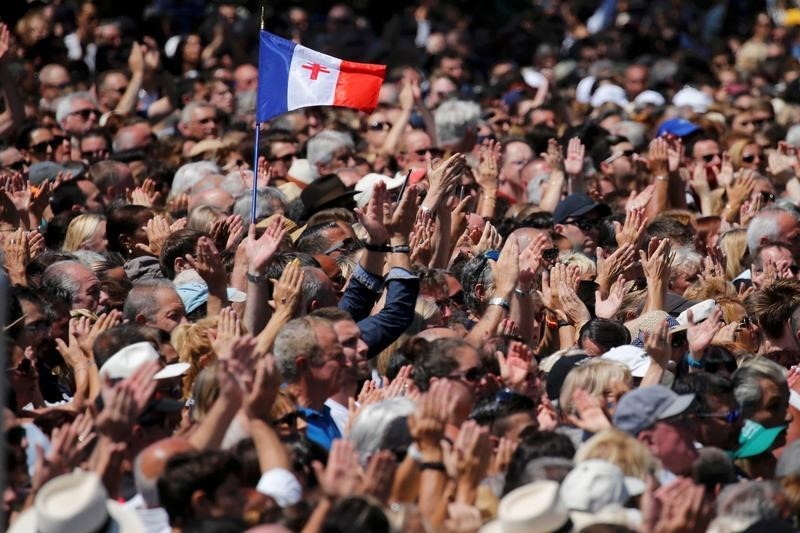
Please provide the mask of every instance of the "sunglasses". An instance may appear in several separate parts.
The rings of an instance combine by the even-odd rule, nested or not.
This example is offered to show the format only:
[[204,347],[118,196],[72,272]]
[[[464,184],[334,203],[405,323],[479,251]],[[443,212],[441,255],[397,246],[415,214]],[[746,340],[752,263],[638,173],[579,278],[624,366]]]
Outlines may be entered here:
[[92,115],[93,115],[97,116],[98,114],[97,110],[93,109],[84,109],[82,110],[74,111],[69,115],[79,115],[85,120],[89,119]]
[[447,379],[459,381],[474,385],[480,382],[486,374],[486,372],[483,368],[477,367],[473,367],[463,372],[452,373],[446,376]]
[[624,150],[613,154],[604,161],[607,165],[622,157],[631,158],[636,154],[635,150]]
[[23,158],[13,163],[6,165],[6,168],[16,171],[23,171],[26,164],[26,162]]
[[286,155],[278,157],[271,157],[267,160],[271,163],[282,162],[286,164],[291,164],[294,160],[296,156],[296,154],[286,154]]
[[414,151],[415,154],[420,157],[424,157],[429,152],[432,158],[441,158],[444,154],[444,149],[433,147],[428,148],[424,148],[420,149]]
[[564,222],[564,224],[573,225],[584,231],[588,231],[596,228],[598,224],[598,221],[589,219],[575,219],[573,220],[569,220]]
[[707,163],[708,163],[712,162],[715,158],[719,158],[721,154],[717,153],[712,153],[714,154],[708,154],[701,156],[702,160]]
[[556,248],[551,248],[543,250],[542,255],[542,259],[547,262],[553,262],[557,260],[559,256],[559,250]]
[[768,203],[773,202],[777,199],[776,198],[774,194],[766,191],[764,191],[760,193],[762,203]]
[[281,426],[279,425],[285,424],[291,427],[296,427],[299,420],[306,420],[303,414],[297,411],[293,411],[277,419],[272,421],[272,427]]
[[717,414],[705,413],[695,414],[696,417],[701,418],[717,419],[721,419],[730,424],[736,423],[741,417],[741,413],[738,409],[734,409],[724,414]]
[[687,341],[687,337],[685,332],[680,332],[672,335],[670,340],[671,348],[679,348],[683,346]]
[[104,151],[102,150],[98,150],[96,151],[82,151],[81,154],[82,158],[91,161],[95,161],[101,158]]
[[758,157],[759,161],[761,157],[755,154],[748,154],[742,156],[742,162],[747,163],[753,163]]
[[30,146],[29,150],[35,153],[45,153],[48,148],[55,150],[64,143],[65,137],[58,136],[48,141],[43,141]]
[[368,129],[372,131],[381,131],[388,130],[392,127],[391,123],[384,121],[380,121],[376,122],[369,123]]

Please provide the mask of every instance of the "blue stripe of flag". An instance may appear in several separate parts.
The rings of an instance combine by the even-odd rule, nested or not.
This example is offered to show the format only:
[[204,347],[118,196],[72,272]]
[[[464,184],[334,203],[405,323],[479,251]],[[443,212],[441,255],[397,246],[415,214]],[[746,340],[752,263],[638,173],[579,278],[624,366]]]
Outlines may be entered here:
[[287,97],[290,66],[296,43],[262,30],[260,34],[259,65],[256,112],[256,122],[263,122],[288,111]]

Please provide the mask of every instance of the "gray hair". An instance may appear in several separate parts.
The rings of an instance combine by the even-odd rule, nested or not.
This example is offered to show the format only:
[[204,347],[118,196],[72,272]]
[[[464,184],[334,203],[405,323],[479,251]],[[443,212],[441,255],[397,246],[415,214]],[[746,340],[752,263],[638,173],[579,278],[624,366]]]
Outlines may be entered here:
[[42,287],[56,296],[64,300],[71,305],[80,289],[80,285],[69,271],[76,266],[83,268],[87,268],[83,264],[76,260],[65,260],[56,262],[47,267],[42,276]]
[[408,416],[415,411],[415,403],[406,397],[395,397],[364,407],[353,422],[348,439],[356,446],[361,462],[365,465],[371,455],[380,450],[386,434],[392,422],[398,418]]
[[217,165],[208,161],[200,161],[185,164],[178,169],[174,177],[169,195],[170,199],[182,193],[187,192],[198,183],[209,175],[220,173]]
[[438,140],[438,145],[443,146],[454,145],[461,141],[470,130],[474,130],[477,127],[480,116],[480,106],[474,102],[463,100],[449,100],[442,103],[436,110],[434,115]]
[[95,265],[99,263],[107,263],[108,261],[107,257],[98,252],[87,250],[75,250],[70,252],[76,259],[79,262],[85,266],[93,270]]
[[74,103],[80,100],[85,100],[90,102],[94,105],[97,105],[93,95],[88,92],[83,91],[70,94],[60,99],[56,111],[56,121],[62,126],[64,121],[72,112]]
[[180,124],[189,124],[192,120],[192,114],[196,109],[209,108],[214,109],[212,105],[206,102],[191,102],[182,109],[180,120]]
[[148,321],[156,315],[159,309],[158,301],[155,297],[156,293],[162,289],[169,289],[175,291],[175,286],[171,281],[160,279],[142,281],[134,284],[127,296],[123,305],[123,317],[133,323],[135,323],[137,315],[143,315]]
[[285,383],[296,383],[300,377],[296,364],[297,356],[302,354],[307,356],[313,363],[321,356],[321,352],[314,329],[314,325],[323,323],[330,324],[327,320],[315,317],[306,316],[289,321],[280,331],[276,337],[273,348],[273,352],[277,366]]
[[[256,219],[255,223],[274,214],[273,201],[277,200],[285,207],[288,201],[283,192],[274,187],[265,187],[257,189],[256,200]],[[236,199],[233,209],[233,214],[238,214],[243,218],[245,225],[250,224],[251,212],[251,194],[243,194]]]
[[795,124],[789,128],[787,132],[785,137],[785,141],[790,145],[796,148],[800,146],[800,124]]
[[779,388],[786,389],[788,394],[788,387],[785,375],[785,369],[776,363],[764,357],[757,357],[743,363],[734,373],[732,377],[735,397],[742,410],[744,417],[748,418],[757,409],[761,402],[762,394],[760,380],[767,379],[774,382]]
[[352,138],[348,133],[332,130],[323,130],[312,137],[307,144],[307,159],[313,173],[318,173],[317,168],[317,164],[326,164],[331,161],[334,153],[343,148],[354,149],[354,143]]
[[675,249],[675,260],[673,261],[670,275],[671,281],[674,281],[680,273],[684,273],[694,269],[701,269],[703,265],[703,257],[695,250],[691,247],[687,246],[682,246]]
[[753,256],[763,240],[780,240],[780,230],[776,220],[783,214],[795,216],[789,209],[774,206],[762,209],[751,221],[747,229],[747,242],[749,253]]
[[782,511],[777,501],[777,497],[781,490],[775,481],[747,481],[728,485],[722,490],[717,499],[717,514],[718,518],[733,519],[747,525],[745,529],[756,522],[763,520],[780,518]]
[[253,178],[253,170],[243,170],[245,171],[236,170],[225,175],[219,187],[227,192],[236,198],[237,197],[248,192],[248,188],[242,177],[242,173]]
[[157,484],[158,478],[152,478],[147,476],[143,471],[141,466],[142,460],[142,451],[135,458],[133,471],[135,486],[138,492],[142,497],[148,509],[152,509],[160,506],[160,502]]

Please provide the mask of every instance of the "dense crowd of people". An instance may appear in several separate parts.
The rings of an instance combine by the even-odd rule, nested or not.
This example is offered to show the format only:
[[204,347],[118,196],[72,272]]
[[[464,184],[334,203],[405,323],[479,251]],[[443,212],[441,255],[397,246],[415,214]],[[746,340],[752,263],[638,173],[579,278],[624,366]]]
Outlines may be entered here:
[[323,106],[296,110],[257,126],[258,67],[259,4],[235,0],[156,0],[125,5],[97,0],[4,1],[0,14],[0,239],[5,289],[4,526],[13,532],[501,532],[779,532],[800,530],[800,31],[800,9],[791,1],[503,0],[486,5],[452,2],[268,5],[266,29],[336,58],[387,64],[387,75],[373,113]]

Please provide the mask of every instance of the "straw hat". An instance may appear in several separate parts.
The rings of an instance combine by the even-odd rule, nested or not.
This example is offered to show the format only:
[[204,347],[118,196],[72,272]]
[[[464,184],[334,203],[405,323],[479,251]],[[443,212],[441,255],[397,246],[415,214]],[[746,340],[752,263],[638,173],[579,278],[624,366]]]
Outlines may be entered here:
[[549,533],[557,531],[565,525],[569,519],[568,511],[563,505],[559,497],[559,484],[554,481],[545,480],[534,482],[516,489],[508,494],[501,500],[498,510],[498,518],[486,524],[480,529],[480,533]]

